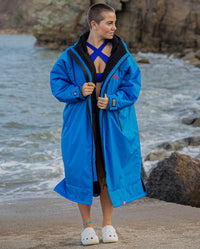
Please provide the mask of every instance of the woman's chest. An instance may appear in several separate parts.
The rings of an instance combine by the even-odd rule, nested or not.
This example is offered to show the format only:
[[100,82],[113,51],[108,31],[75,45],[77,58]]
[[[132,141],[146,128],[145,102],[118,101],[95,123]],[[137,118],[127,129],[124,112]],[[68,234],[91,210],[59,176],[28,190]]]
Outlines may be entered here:
[[105,48],[101,51],[95,54],[95,53],[92,49],[88,48],[88,52],[91,57],[92,57],[93,61],[96,71],[96,73],[103,73],[105,69],[106,65],[107,62],[111,54],[112,45],[111,44],[107,44]]

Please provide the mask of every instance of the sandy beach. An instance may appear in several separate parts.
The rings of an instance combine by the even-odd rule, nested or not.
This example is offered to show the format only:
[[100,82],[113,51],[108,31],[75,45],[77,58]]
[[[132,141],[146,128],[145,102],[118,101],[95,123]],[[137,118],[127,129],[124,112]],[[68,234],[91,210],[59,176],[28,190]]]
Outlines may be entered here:
[[[113,215],[113,223],[119,235],[119,243],[103,244],[101,237],[101,211],[99,205],[99,200],[95,198],[92,210],[92,214],[94,226],[100,239],[100,245],[89,246],[89,248],[169,248],[178,248],[182,249],[187,248],[200,248],[200,209],[152,199],[146,197],[122,207],[116,208]],[[0,203],[0,249],[37,249],[50,248],[54,249],[67,248],[86,248],[81,245],[80,239],[81,225],[81,219],[76,204],[71,203],[63,198],[54,198],[50,199],[39,199],[15,201]]]

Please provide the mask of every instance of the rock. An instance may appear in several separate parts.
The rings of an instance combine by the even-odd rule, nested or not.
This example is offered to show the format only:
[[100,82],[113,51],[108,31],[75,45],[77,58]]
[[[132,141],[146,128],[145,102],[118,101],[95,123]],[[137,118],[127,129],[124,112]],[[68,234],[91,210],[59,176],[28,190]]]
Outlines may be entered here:
[[72,45],[78,38],[80,34],[84,32],[88,29],[86,17],[86,11],[89,7],[90,1],[86,0],[80,1],[81,0],[67,1],[63,0],[57,1],[50,0],[46,1],[42,0],[34,0],[35,6],[35,10],[38,20],[39,24],[34,27],[34,34],[37,39],[37,45],[45,46],[56,49],[63,49],[67,47],[67,45]]
[[[143,0],[139,1],[123,0],[114,0],[104,1],[96,0],[92,1],[88,0],[75,0],[71,1],[61,0],[57,1],[53,0],[0,0],[0,29],[8,30],[13,29],[28,32],[33,32],[37,40],[37,44],[56,49],[64,49],[75,42],[82,33],[89,29],[86,19],[87,10],[92,3],[102,2],[106,2],[116,9],[117,19],[117,34],[121,36],[125,41],[130,49],[134,51],[171,52],[182,52],[187,48],[195,50],[195,58],[199,59],[200,55],[199,48],[200,50],[200,2],[192,0],[161,0],[157,1],[153,0]],[[190,50],[186,50],[185,55],[188,56]]]
[[195,136],[197,137],[190,137],[179,140],[176,141],[171,143],[169,142],[162,143],[162,144],[157,147],[160,148],[170,151],[175,151],[183,149],[184,147],[193,146],[200,146],[200,136]]
[[1,33],[17,33],[15,32],[22,33],[32,33],[32,30],[33,26],[37,24],[37,19],[34,10],[34,5],[33,0],[10,0],[8,1],[0,0],[0,27]]
[[197,117],[193,115],[182,119],[182,123],[188,125],[194,124],[193,123],[196,118]]
[[200,127],[200,117],[198,113],[197,113],[195,114],[194,114],[188,117],[182,119],[182,123],[188,125],[193,125],[195,127]]
[[188,53],[183,57],[181,58],[184,60],[189,60],[190,61],[194,59],[195,57],[195,53],[193,51]]
[[147,59],[140,59],[136,61],[138,62],[136,63],[146,64],[150,64],[149,60]]
[[189,60],[190,63],[195,65],[200,63],[199,59],[195,58]]
[[196,119],[193,124],[194,127],[200,127],[200,117]]
[[195,57],[200,60],[200,50],[199,50],[195,52]]
[[200,207],[200,160],[192,158],[192,157],[175,152],[171,154],[170,158],[165,159],[158,163],[157,167],[153,169],[150,175],[146,184],[147,192],[147,196],[170,202],[173,202],[181,204],[194,206],[196,207]]
[[[167,51],[174,52],[182,51],[186,48],[192,48],[196,49],[200,48],[200,14],[199,10],[200,6],[200,2],[191,0],[179,0],[175,1],[171,0],[161,0],[157,1],[151,0],[148,1],[144,0],[138,1],[124,0],[120,1],[108,0],[107,3],[117,9],[117,34],[121,36],[125,41],[130,49],[134,51],[142,50],[140,51],[165,52]],[[77,40],[80,34],[88,30],[88,27],[86,19],[87,10],[91,3],[95,3],[100,1],[92,1],[86,0],[82,1],[78,0],[70,1],[61,0],[57,1],[51,0],[33,0],[35,5],[35,11],[39,25],[35,26],[34,33],[35,37],[37,38],[38,44],[58,48],[64,48],[73,43]]]
[[165,152],[163,151],[159,152],[155,152],[151,153],[146,156],[145,161],[156,161],[162,158],[166,158],[170,156]]

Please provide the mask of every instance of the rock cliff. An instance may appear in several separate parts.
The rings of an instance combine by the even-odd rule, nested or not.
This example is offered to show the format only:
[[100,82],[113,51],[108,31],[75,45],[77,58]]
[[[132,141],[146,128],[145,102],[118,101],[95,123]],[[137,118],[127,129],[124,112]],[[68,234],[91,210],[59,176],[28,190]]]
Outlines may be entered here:
[[37,39],[37,44],[41,45],[56,49],[63,48],[74,43],[82,32],[84,32],[87,28],[86,11],[90,5],[90,1],[86,0],[77,0],[73,1],[59,0],[34,0],[35,6],[35,12],[37,16],[39,24],[34,28],[34,34]]
[[33,0],[11,0],[7,1],[3,0],[0,0],[0,32],[3,33],[15,32],[22,33],[32,33],[33,27],[33,26],[37,24],[37,20],[34,7]]
[[0,30],[11,29],[15,29],[21,32],[32,32],[34,26],[34,34],[39,45],[45,46],[56,49],[63,49],[75,42],[81,33],[85,32],[88,28],[86,17],[88,7],[92,4],[98,2],[105,2],[116,8],[117,18],[117,34],[121,36],[133,51],[173,52],[182,51],[186,48],[190,48],[196,50],[200,48],[200,0],[134,0],[109,0],[105,1],[91,0],[75,0],[71,1],[63,0],[12,0],[6,1],[0,0]]
[[117,12],[117,34],[123,38],[131,49],[136,50],[161,52],[172,51],[181,51],[185,48],[191,48],[196,49],[200,48],[200,2],[197,0],[146,0],[128,0],[116,1],[112,0],[106,1],[73,0],[75,1],[57,0],[34,0],[39,25],[35,26],[34,34],[37,39],[39,45],[46,45],[52,48],[64,48],[77,40],[80,34],[88,29],[86,18],[86,12],[90,4],[98,2],[106,2],[115,8]]

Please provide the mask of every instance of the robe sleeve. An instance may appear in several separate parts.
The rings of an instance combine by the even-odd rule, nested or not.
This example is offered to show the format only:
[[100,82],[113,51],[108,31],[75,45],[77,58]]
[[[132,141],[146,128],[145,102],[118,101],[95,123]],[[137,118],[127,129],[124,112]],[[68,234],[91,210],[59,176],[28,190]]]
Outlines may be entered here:
[[109,100],[109,104],[107,108],[107,110],[117,110],[128,106],[133,104],[137,101],[141,87],[141,72],[138,66],[132,56],[130,56],[129,55],[128,66],[121,81],[120,87],[118,89],[115,94],[109,95],[108,96]]
[[73,78],[72,66],[65,61],[61,58],[55,63],[55,64],[52,69],[50,75],[50,84],[52,93],[59,101],[67,103],[74,103],[85,99],[81,93],[81,86],[79,86],[72,82],[71,78]]

